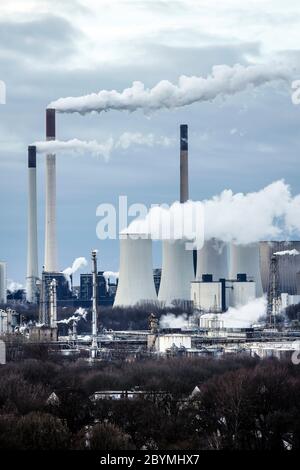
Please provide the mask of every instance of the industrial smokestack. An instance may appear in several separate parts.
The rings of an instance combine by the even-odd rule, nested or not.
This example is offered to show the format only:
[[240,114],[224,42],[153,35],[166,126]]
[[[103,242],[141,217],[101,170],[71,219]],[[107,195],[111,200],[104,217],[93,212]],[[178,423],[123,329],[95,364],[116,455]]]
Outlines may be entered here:
[[97,307],[97,251],[93,249],[92,254],[92,278],[93,282],[92,289],[92,340],[91,355],[94,359],[97,355],[98,344],[97,343],[97,316],[98,312]]
[[37,200],[36,177],[36,146],[29,146],[28,149],[28,230],[27,253],[27,265],[26,288],[26,300],[31,303],[37,303],[38,297],[38,289],[37,285],[38,277],[38,252],[37,229]]
[[53,279],[50,284],[50,325],[53,329],[57,327],[57,283],[56,279]]
[[120,242],[120,265],[119,280],[114,305],[114,307],[130,307],[142,304],[157,303],[157,297],[154,282],[152,260],[152,240],[149,238],[143,238],[143,236],[132,238],[128,235],[122,235]]
[[[46,156],[46,204],[45,227],[45,272],[53,272],[57,271],[56,223],[56,157],[53,153]],[[46,109],[46,140],[55,140],[56,135],[55,130],[55,109]]]
[[185,123],[180,126],[180,202],[182,203],[186,202],[189,198],[189,193],[188,170],[188,127]]

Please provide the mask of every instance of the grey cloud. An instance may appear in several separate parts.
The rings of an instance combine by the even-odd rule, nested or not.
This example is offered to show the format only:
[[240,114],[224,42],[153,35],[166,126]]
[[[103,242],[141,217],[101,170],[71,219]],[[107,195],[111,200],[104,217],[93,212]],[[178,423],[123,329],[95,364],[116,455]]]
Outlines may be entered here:
[[57,59],[68,56],[75,51],[75,39],[80,33],[73,27],[71,23],[61,17],[53,15],[47,15],[36,20],[11,22],[13,21],[0,22],[0,32],[1,36],[0,49],[0,54],[6,57],[16,57],[23,60],[34,59],[42,63],[50,60],[55,57]]

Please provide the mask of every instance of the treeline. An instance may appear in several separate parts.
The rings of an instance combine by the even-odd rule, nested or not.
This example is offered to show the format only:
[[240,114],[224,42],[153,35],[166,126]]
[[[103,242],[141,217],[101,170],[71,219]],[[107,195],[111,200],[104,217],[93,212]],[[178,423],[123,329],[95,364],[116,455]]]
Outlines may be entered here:
[[[88,449],[111,450],[138,449],[152,450],[193,449],[233,449],[260,450],[300,449],[300,372],[299,367],[289,362],[279,362],[274,360],[260,361],[245,357],[225,357],[219,360],[200,358],[177,358],[166,360],[149,360],[131,363],[112,362],[101,362],[92,366],[83,361],[65,364],[48,361],[29,360],[0,367],[0,449]],[[100,400],[93,402],[90,397],[94,392],[104,390],[129,390],[135,387],[143,390],[169,392],[154,400],[153,395],[133,400]],[[191,394],[196,385],[199,393]]]

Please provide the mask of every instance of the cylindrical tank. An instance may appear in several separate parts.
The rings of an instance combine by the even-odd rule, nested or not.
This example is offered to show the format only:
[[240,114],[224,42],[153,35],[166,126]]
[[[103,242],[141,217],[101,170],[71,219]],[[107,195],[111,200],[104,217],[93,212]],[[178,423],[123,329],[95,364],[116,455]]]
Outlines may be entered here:
[[244,272],[249,280],[255,281],[256,287],[256,296],[259,297],[263,295],[263,291],[262,286],[260,270],[260,262],[259,243],[254,243],[246,245],[241,245],[231,244],[230,249],[230,279],[237,279],[237,275]]
[[152,240],[149,238],[142,238],[142,236],[135,235],[131,236],[122,234],[120,240],[120,261],[119,280],[114,305],[114,307],[129,307],[144,304],[153,303],[157,303],[157,297],[154,282],[152,260]]
[[193,258],[193,250],[186,250],[186,244],[183,240],[170,241],[163,241],[163,252],[162,273],[160,287],[158,296],[158,300],[168,306],[172,306],[175,302],[190,301],[191,299],[191,283],[194,279]]
[[215,239],[205,241],[203,248],[197,252],[197,268],[196,279],[201,280],[203,274],[213,274],[213,280],[217,281],[220,279],[228,279],[228,246],[223,242],[219,241]]

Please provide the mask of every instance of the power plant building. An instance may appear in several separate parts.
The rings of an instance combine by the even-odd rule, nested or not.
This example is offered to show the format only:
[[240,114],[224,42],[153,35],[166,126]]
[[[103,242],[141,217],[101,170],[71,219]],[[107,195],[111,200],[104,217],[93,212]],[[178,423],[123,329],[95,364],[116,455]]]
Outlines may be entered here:
[[221,279],[218,281],[214,281],[212,275],[208,274],[202,276],[202,281],[197,280],[191,283],[191,298],[194,308],[201,311],[218,313],[225,312],[230,307],[238,307],[246,304],[255,299],[256,295],[256,287],[255,282],[247,280],[246,274],[239,274],[235,280],[229,280]]
[[[113,305],[115,294],[114,290],[107,282],[103,274],[103,271],[99,271],[97,275],[97,297],[98,305],[108,306]],[[80,288],[79,299],[82,306],[85,307],[90,306],[92,302],[93,284],[93,279],[91,273],[85,273],[80,275]]]

